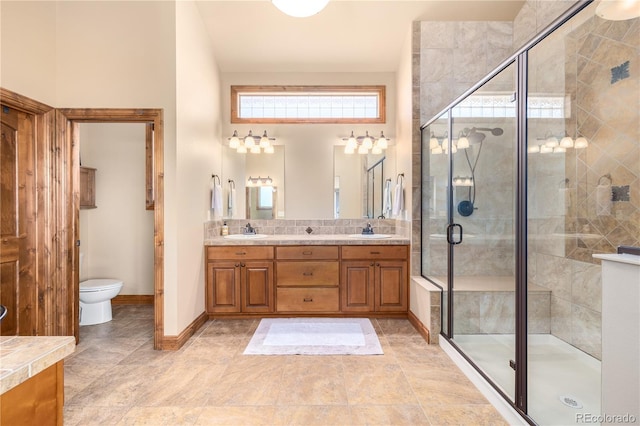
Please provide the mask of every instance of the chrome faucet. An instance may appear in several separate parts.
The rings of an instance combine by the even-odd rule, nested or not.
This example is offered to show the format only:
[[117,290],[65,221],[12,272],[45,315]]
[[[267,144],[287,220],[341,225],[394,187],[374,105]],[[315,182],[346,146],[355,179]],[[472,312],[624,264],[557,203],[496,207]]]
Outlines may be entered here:
[[370,223],[367,223],[367,227],[362,229],[362,234],[365,235],[370,235],[374,234],[374,231]]
[[253,227],[251,227],[250,222],[249,224],[248,222],[243,231],[243,234],[247,235],[256,234],[256,229]]

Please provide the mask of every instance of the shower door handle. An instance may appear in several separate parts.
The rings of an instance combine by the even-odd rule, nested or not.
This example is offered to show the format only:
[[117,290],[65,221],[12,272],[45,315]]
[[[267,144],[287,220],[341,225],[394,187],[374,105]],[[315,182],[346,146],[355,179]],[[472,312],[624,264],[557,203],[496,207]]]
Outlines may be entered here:
[[[459,224],[455,224],[455,223],[447,226],[447,242],[452,245],[456,245],[462,243],[463,237],[463,229],[461,225]],[[454,240],[454,230],[455,228],[459,228],[459,240]]]

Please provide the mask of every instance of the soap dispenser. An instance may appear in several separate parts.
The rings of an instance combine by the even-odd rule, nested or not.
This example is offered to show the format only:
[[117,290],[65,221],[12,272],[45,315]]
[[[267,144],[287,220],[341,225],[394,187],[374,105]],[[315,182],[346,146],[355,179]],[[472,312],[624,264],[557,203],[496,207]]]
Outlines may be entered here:
[[224,222],[222,227],[221,230],[221,235],[224,236],[230,235],[229,234],[229,229],[226,222]]

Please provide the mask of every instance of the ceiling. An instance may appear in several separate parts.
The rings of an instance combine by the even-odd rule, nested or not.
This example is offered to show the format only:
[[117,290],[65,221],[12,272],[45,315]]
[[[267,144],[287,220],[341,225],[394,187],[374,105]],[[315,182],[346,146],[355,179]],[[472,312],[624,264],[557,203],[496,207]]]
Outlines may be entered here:
[[517,0],[459,0],[436,1],[429,0],[331,0],[325,9],[315,16],[304,18],[293,18],[282,13],[268,0],[199,0],[197,4],[213,43],[217,64],[223,72],[394,72],[399,64],[401,50],[410,33],[412,21],[426,20],[433,21],[470,21],[487,20],[512,21],[525,1]]

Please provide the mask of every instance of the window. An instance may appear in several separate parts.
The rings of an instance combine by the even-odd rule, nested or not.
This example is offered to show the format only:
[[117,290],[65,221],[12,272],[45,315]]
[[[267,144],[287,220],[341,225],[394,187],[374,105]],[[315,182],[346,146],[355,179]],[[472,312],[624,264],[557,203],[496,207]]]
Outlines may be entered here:
[[385,96],[385,86],[231,86],[231,123],[386,123]]

